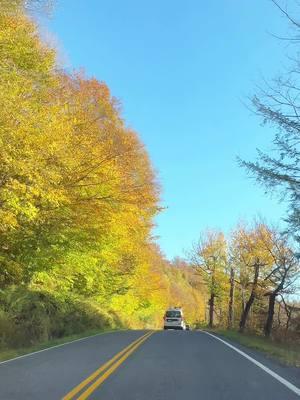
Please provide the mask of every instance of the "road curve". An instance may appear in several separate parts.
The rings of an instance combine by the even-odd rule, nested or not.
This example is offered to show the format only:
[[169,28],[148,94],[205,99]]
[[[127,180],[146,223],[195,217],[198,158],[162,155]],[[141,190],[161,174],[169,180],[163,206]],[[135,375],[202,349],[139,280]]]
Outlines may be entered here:
[[[65,398],[69,399],[114,400],[277,400],[299,400],[300,396],[242,355],[218,340],[202,332],[160,331],[147,335],[147,331],[124,331],[105,334],[88,338],[25,357],[0,364],[0,400],[59,400]],[[267,359],[260,354],[243,348],[244,352],[295,387],[300,387],[300,374],[298,369],[287,368]]]

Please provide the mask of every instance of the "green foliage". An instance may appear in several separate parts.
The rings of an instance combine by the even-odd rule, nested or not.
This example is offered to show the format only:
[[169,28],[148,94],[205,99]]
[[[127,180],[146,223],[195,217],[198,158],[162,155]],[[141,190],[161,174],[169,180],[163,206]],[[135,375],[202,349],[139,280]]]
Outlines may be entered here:
[[106,313],[96,304],[90,301],[78,298],[70,294],[68,297],[55,294],[52,292],[30,290],[25,288],[11,288],[0,295],[0,313],[1,335],[2,345],[6,345],[15,347],[32,345],[40,342],[44,342],[48,340],[86,331],[90,329],[97,328],[102,329],[110,327],[122,326],[115,315]]

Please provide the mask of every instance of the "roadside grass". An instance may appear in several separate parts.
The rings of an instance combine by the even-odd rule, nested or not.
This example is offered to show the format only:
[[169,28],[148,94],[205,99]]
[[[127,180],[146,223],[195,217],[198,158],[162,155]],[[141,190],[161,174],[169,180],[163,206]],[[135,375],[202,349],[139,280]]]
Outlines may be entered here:
[[52,347],[66,343],[71,342],[78,339],[85,338],[96,335],[101,334],[123,330],[124,329],[112,329],[106,328],[108,329],[94,329],[88,330],[84,332],[63,337],[58,339],[54,339],[28,347],[12,348],[0,347],[0,362],[4,361],[20,356],[24,355],[41,350],[47,349]]
[[300,367],[300,344],[284,343],[265,338],[264,337],[248,333],[242,334],[237,331],[233,330],[219,329],[204,329],[212,333],[215,333],[228,339],[236,342],[247,347],[260,351],[266,355],[277,360],[286,365],[291,366]]

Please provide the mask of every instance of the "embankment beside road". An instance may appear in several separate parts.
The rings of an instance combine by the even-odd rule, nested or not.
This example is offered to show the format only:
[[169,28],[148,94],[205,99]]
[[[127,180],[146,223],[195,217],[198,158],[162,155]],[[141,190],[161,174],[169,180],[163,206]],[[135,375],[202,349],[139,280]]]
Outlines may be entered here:
[[206,329],[208,332],[215,333],[218,335],[249,348],[252,349],[257,350],[263,353],[267,356],[275,359],[286,365],[291,366],[300,367],[300,345],[294,342],[284,342],[272,339],[268,339],[264,337],[257,335],[248,333],[242,334],[235,330],[218,329],[214,329],[210,330]]

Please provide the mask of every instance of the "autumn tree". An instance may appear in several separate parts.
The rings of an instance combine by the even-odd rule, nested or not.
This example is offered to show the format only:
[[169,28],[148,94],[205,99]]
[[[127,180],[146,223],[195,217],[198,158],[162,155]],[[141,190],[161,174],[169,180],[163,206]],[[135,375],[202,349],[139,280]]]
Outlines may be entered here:
[[295,284],[300,272],[300,267],[298,258],[292,248],[287,235],[281,234],[277,229],[268,227],[265,233],[261,238],[262,243],[269,255],[272,262],[272,269],[264,279],[266,282],[266,291],[264,295],[268,297],[268,309],[266,322],[264,328],[265,336],[269,337],[271,335],[273,323],[275,304],[277,297],[294,293],[295,289]]
[[[240,329],[240,332],[244,332],[250,311],[256,298],[262,295],[264,283],[264,279],[268,273],[271,267],[271,259],[264,245],[269,238],[268,235],[268,230],[265,224],[258,222],[251,229],[241,225],[233,234],[231,246],[232,257],[232,261],[238,269],[238,278],[242,293],[242,311],[239,325]],[[248,299],[245,297],[248,292]]]
[[285,321],[285,336],[287,336],[289,330],[291,325],[293,322],[297,324],[298,326],[298,330],[299,332],[300,325],[297,321],[297,317],[293,320],[294,314],[298,314],[298,322],[299,320],[300,305],[294,300],[295,301],[290,301],[286,299],[283,295],[280,295],[280,298],[276,301],[278,301],[278,324],[280,327],[281,323],[281,310],[283,309],[285,313],[286,318]]
[[[2,269],[1,286],[27,281],[35,268],[39,268],[38,261],[47,258],[53,237],[51,233],[53,225],[49,224],[46,236],[41,235],[41,225],[46,226],[46,215],[43,210],[49,210],[49,216],[61,204],[65,203],[65,197],[59,186],[60,174],[56,164],[49,165],[49,160],[55,152],[55,142],[61,134],[61,127],[56,121],[61,120],[61,112],[50,104],[51,93],[56,86],[56,79],[54,75],[55,63],[55,56],[53,51],[42,44],[39,39],[36,28],[23,14],[1,12],[0,17],[1,44],[0,49],[0,105],[1,109],[0,118],[0,179],[1,183],[0,196],[0,254]],[[45,251],[40,253],[41,257],[31,257],[41,250],[41,243]],[[33,244],[34,235],[38,240]]]
[[123,271],[125,277],[130,266],[134,270],[140,245],[149,240],[153,217],[158,211],[159,190],[146,152],[136,133],[126,128],[119,113],[117,101],[112,98],[106,85],[94,79],[87,79],[79,74],[72,76],[57,72],[55,66],[55,53],[42,44],[35,27],[22,13],[1,13],[0,27],[2,31],[1,62],[2,73],[0,103],[2,108],[0,140],[2,144],[0,152],[1,162],[0,174],[2,184],[0,193],[1,245],[3,272],[1,281],[3,285],[22,282],[28,283],[35,272],[45,270],[58,265],[62,268],[76,256],[81,258],[83,240],[87,253],[93,250],[93,257],[87,256],[90,261],[98,257],[97,265],[100,270],[109,270],[108,263],[119,270],[111,274],[116,276]]
[[229,292],[228,311],[228,315],[227,328],[232,329],[234,325],[234,309],[235,289],[236,283],[235,276],[236,272],[233,261],[229,255],[229,288],[230,286]]
[[197,243],[193,247],[190,258],[191,258],[191,262],[194,267],[203,278],[207,284],[209,295],[209,326],[213,327],[214,323],[214,319],[216,299],[220,299],[222,296],[226,282],[227,254],[227,245],[223,233],[211,231],[202,235]]

